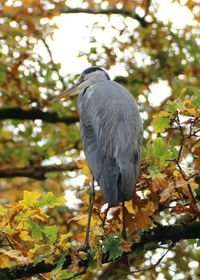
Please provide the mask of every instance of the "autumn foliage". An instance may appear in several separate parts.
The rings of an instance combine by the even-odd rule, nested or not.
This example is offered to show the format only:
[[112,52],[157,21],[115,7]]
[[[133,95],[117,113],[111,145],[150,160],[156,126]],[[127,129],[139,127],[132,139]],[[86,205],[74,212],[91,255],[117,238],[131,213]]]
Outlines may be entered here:
[[[41,270],[36,274],[43,273],[42,279],[73,279],[76,275],[82,279],[93,279],[101,271],[110,280],[109,265],[104,267],[103,263],[118,262],[118,270],[113,267],[111,272],[121,277],[123,269],[123,257],[126,252],[130,257],[131,266],[138,272],[131,272],[126,266],[126,272],[122,277],[132,276],[147,279],[156,279],[159,273],[163,274],[164,279],[172,279],[178,272],[189,275],[192,273],[197,280],[200,274],[199,264],[189,267],[190,261],[199,261],[200,253],[199,249],[200,243],[196,235],[192,241],[170,242],[151,244],[142,251],[137,253],[138,259],[134,254],[134,245],[140,243],[143,232],[166,225],[187,224],[200,221],[200,100],[199,81],[200,77],[198,29],[199,25],[198,1],[171,1],[185,8],[193,15],[193,24],[186,23],[182,28],[175,28],[172,22],[163,20],[158,17],[159,3],[147,0],[135,1],[82,1],[82,5],[75,8],[65,1],[50,1],[31,0],[27,1],[7,0],[0,3],[0,131],[0,268],[2,272],[23,265],[36,266],[41,263]],[[104,227],[102,225],[106,210],[104,199],[98,186],[96,186],[96,194],[91,226],[90,244],[91,250],[89,255],[81,249],[85,236],[89,203],[89,186],[91,179],[91,173],[82,154],[76,106],[76,99],[72,98],[67,103],[49,104],[50,100],[76,78],[61,75],[61,65],[54,61],[50,43],[57,28],[54,19],[62,14],[81,12],[96,14],[96,21],[89,28],[103,32],[110,26],[112,32],[109,45],[98,43],[94,36],[89,43],[90,48],[88,53],[81,53],[91,65],[97,65],[112,71],[113,65],[123,65],[127,76],[116,76],[115,80],[127,87],[137,99],[144,123],[144,137],[143,141],[141,170],[134,197],[126,203],[126,220],[127,240],[121,239],[122,217],[120,204],[109,210]],[[151,103],[149,97],[154,86],[164,81],[170,89],[170,93],[157,106]],[[157,248],[171,250],[173,256],[166,260],[164,268],[158,264],[151,271],[145,270],[157,252]],[[48,57],[48,64],[37,51],[38,46],[44,49]],[[99,19],[99,14],[107,14],[104,25]],[[45,265],[52,268],[42,270]],[[184,255],[182,262],[177,258]],[[158,91],[155,97],[163,94]],[[68,203],[75,199],[76,203]]]

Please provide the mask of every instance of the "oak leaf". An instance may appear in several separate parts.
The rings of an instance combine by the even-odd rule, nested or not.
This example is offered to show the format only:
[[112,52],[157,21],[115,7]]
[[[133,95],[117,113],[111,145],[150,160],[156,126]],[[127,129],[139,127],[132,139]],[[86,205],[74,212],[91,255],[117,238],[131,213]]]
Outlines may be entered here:
[[152,189],[155,193],[156,192],[163,189],[163,188],[167,187],[169,183],[168,182],[165,178],[166,178],[166,175],[160,173],[158,174],[154,176],[153,175],[152,182]]
[[162,190],[159,194],[159,202],[160,204],[164,204],[166,202],[170,200],[171,202],[171,200],[179,198],[179,195],[175,188],[173,181],[172,183],[171,183]]

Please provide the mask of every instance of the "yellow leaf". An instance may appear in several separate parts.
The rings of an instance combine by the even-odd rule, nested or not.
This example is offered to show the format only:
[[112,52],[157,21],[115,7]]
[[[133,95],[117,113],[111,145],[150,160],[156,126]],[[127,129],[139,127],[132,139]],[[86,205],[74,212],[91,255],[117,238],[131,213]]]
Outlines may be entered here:
[[5,209],[1,204],[0,207],[0,216],[5,216],[7,213],[7,209]]
[[48,216],[40,211],[40,209],[35,209],[31,211],[31,218],[35,219],[33,218],[40,220],[44,222],[47,222],[49,218]]
[[180,177],[180,171],[176,170],[173,172],[173,176],[177,178]]
[[86,225],[88,221],[88,215],[79,215],[81,216],[77,216],[69,220],[69,222],[74,221],[75,221],[79,224],[82,225]]
[[35,191],[31,192],[25,190],[23,194],[23,200],[19,201],[20,206],[21,205],[25,207],[24,208],[30,207],[35,205],[36,201],[37,202],[41,195],[41,193]]
[[80,259],[84,261],[88,259],[88,254],[87,253],[83,251],[79,251],[79,255]]
[[133,204],[132,200],[128,200],[130,201],[125,201],[125,206],[129,213],[134,214],[136,214],[137,210],[138,209],[133,208]]
[[199,185],[197,183],[193,182],[191,182],[190,185],[193,191],[194,190],[195,190],[199,188]]
[[72,232],[68,232],[67,234],[61,234],[58,242],[58,246],[62,246],[61,245],[63,242],[66,243],[66,239],[67,240],[74,235],[73,234]]
[[33,242],[34,241],[29,234],[29,232],[25,230],[23,231],[21,231],[19,235],[20,237],[23,241],[28,241]]
[[91,176],[91,173],[86,161],[84,160],[78,160],[77,163],[77,167],[80,169],[82,169],[83,174],[87,176]]
[[166,117],[170,116],[172,114],[170,113],[165,111],[161,111],[157,114],[152,117],[154,118],[154,116],[157,118]]
[[11,267],[12,265],[12,261],[9,257],[4,255],[0,253],[0,268],[2,269],[7,267]]
[[0,254],[1,254],[10,258],[11,259],[15,260],[20,263],[27,264],[28,264],[29,261],[27,257],[24,257],[20,251],[16,250],[10,250],[8,251],[2,248],[0,250]]

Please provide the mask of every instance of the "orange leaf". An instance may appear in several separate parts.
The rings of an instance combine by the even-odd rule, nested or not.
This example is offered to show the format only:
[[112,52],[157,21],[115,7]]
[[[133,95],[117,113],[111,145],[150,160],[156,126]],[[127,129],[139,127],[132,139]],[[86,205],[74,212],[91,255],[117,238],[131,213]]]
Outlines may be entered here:
[[84,243],[85,242],[85,238],[86,234],[85,232],[80,232],[82,233],[79,233],[75,235],[75,239],[81,243]]

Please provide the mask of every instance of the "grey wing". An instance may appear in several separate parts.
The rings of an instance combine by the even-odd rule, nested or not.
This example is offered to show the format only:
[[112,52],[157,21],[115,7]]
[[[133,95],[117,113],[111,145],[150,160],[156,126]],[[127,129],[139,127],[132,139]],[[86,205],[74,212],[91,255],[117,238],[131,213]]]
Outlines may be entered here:
[[130,199],[135,189],[135,183],[138,177],[140,162],[140,150],[142,127],[141,121],[136,103],[133,98],[127,90],[118,84],[110,81],[107,81],[103,83],[99,83],[86,91],[84,94],[79,96],[79,106],[80,118],[81,136],[86,157],[89,166],[95,178],[99,183],[106,201],[109,205],[114,205],[121,201]]

